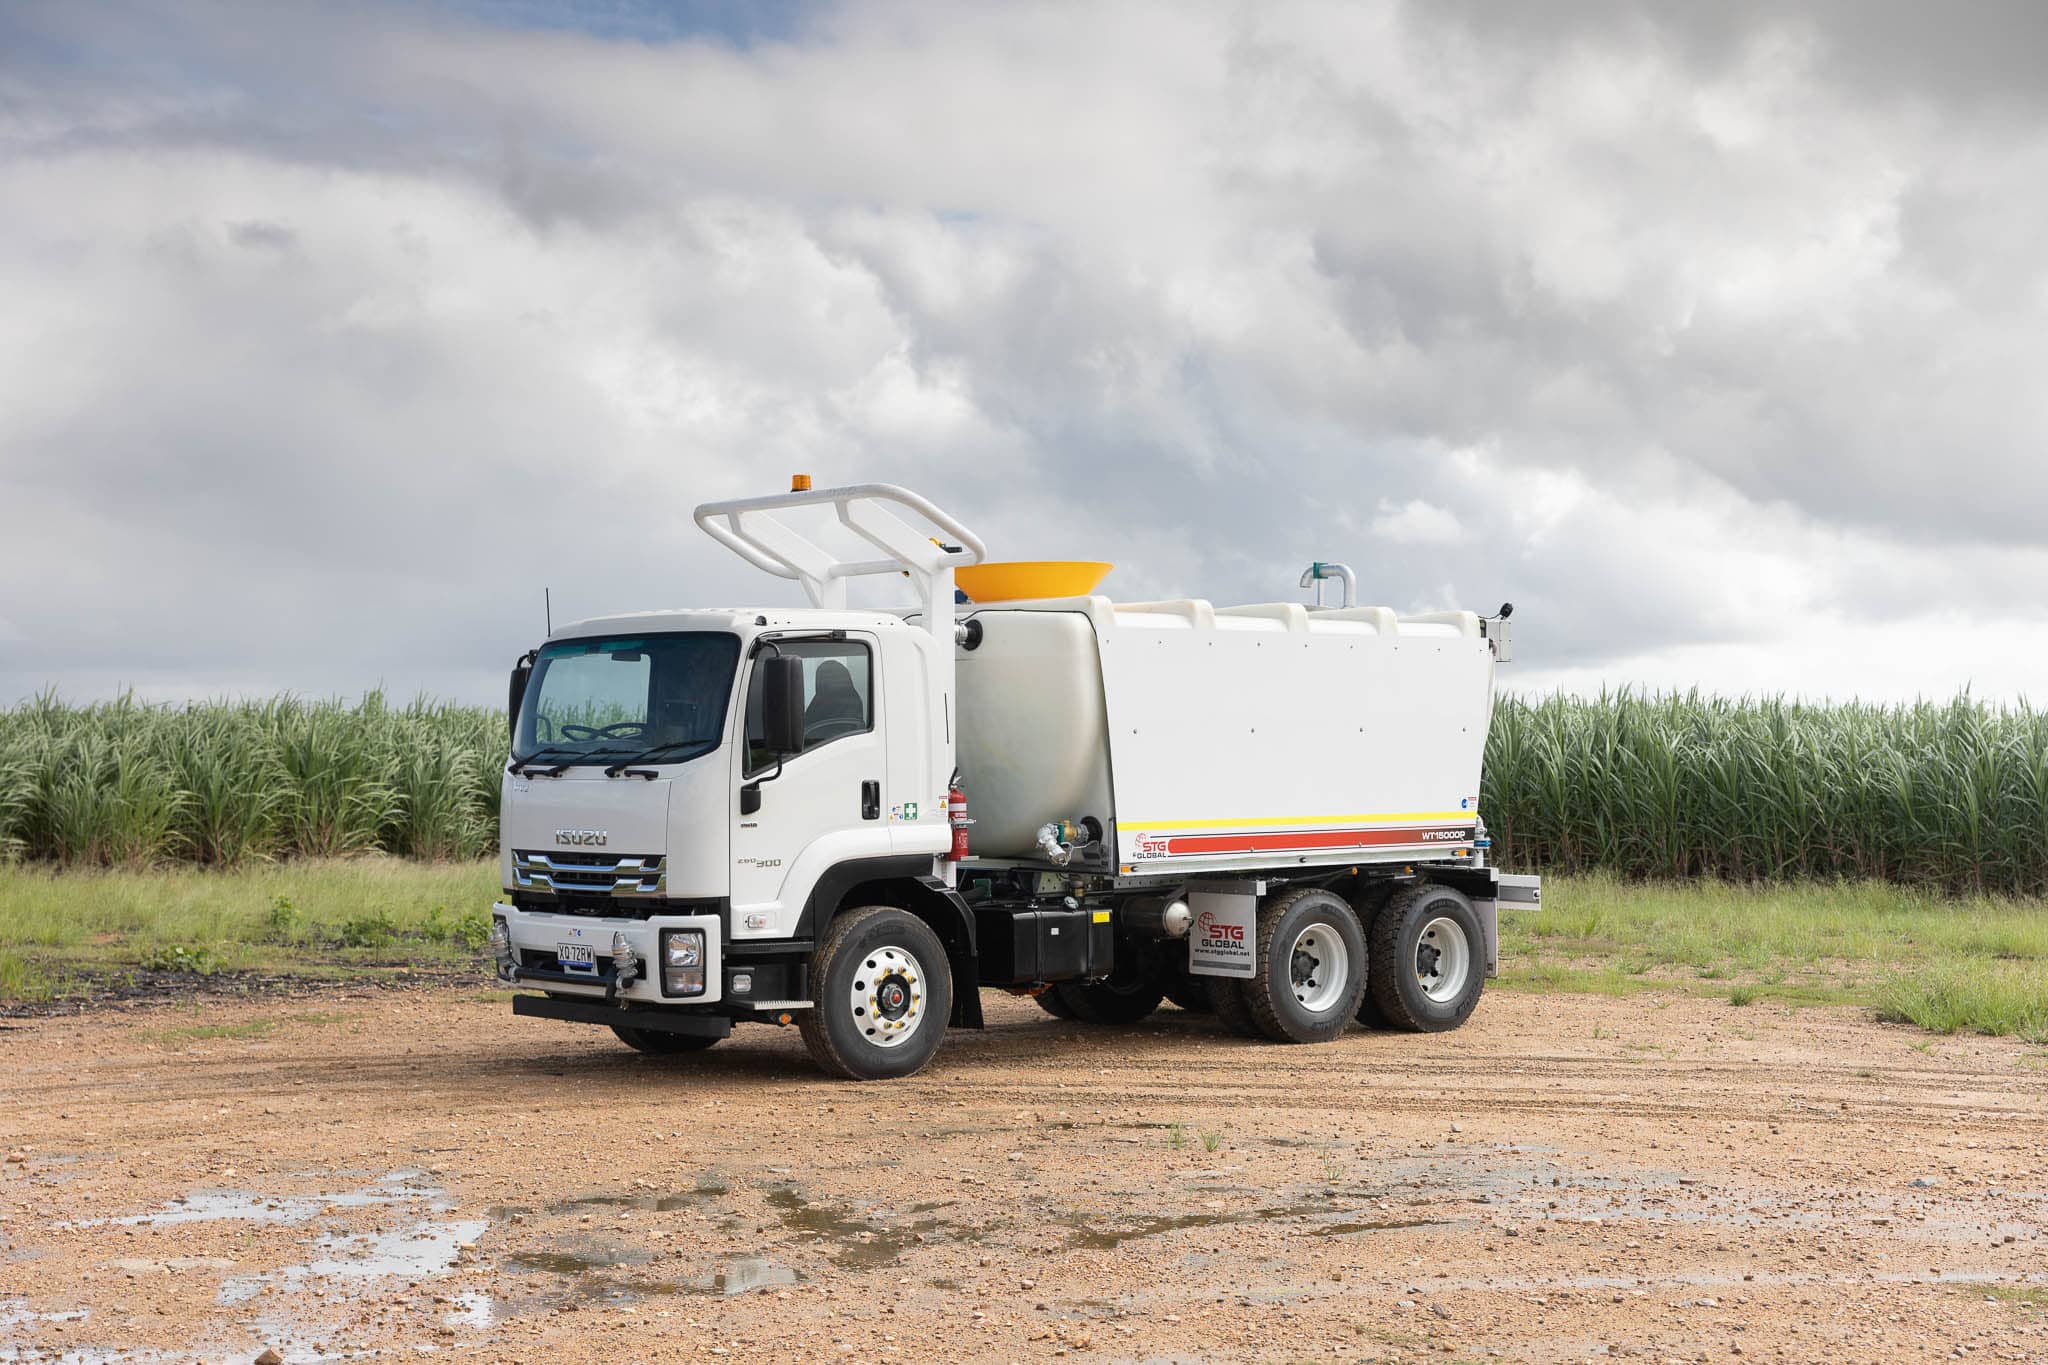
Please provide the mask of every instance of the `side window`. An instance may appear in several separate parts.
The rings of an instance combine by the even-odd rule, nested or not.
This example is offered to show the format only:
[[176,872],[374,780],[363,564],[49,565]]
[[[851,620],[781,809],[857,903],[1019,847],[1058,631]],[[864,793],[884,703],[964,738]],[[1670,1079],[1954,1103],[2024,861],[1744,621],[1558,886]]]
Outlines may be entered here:
[[[871,656],[867,645],[849,641],[798,641],[780,645],[780,653],[802,660],[804,673],[805,727],[803,753],[842,737],[872,730],[873,713]],[[760,674],[757,669],[749,686],[746,715],[747,775],[751,776],[772,766],[776,758],[765,749]]]

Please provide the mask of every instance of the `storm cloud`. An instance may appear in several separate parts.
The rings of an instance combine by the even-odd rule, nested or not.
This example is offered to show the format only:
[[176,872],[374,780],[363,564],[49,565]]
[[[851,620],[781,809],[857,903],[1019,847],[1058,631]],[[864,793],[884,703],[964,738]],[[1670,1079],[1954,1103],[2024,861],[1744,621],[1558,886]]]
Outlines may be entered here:
[[2048,574],[2048,387],[2038,378],[2048,315],[2048,20],[2037,4],[1497,5],[652,6],[8,6],[0,37],[0,696],[418,689],[489,701],[510,658],[539,636],[544,586],[561,618],[642,607],[790,599],[696,533],[688,512],[704,498],[779,489],[789,474],[909,483],[976,524],[1000,556],[1111,558],[1116,595],[1286,599],[1310,558],[1351,561],[1366,598],[1404,609],[1517,603],[1518,687],[1633,685],[1873,696],[2040,693]]

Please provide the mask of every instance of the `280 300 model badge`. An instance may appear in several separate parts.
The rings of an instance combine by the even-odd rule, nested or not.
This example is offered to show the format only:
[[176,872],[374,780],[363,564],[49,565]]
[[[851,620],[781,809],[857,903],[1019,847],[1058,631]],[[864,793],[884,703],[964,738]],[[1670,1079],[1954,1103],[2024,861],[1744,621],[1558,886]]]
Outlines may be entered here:
[[558,845],[581,846],[602,846],[608,843],[608,831],[591,829],[564,829],[555,831],[554,839]]

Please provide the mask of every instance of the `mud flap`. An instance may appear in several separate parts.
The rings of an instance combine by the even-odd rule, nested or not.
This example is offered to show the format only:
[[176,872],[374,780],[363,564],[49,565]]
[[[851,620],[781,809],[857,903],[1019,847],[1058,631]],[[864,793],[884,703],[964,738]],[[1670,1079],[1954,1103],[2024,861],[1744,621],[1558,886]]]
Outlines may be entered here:
[[1256,919],[1258,898],[1264,889],[1264,882],[1192,884],[1185,895],[1193,917],[1188,934],[1188,969],[1191,975],[1250,979],[1256,976]]

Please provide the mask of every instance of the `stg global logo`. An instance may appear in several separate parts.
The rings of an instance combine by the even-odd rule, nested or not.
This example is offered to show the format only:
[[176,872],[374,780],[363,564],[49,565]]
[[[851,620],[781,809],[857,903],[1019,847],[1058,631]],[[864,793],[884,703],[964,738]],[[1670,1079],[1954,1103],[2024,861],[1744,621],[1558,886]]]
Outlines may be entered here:
[[1213,944],[1242,943],[1245,939],[1245,926],[1235,923],[1219,922],[1212,912],[1205,911],[1197,918],[1195,927],[1198,936],[1202,941]]

